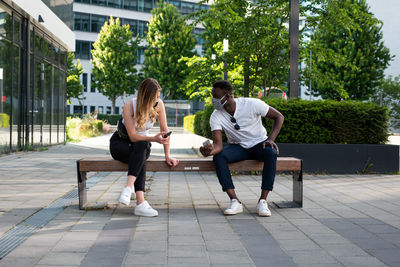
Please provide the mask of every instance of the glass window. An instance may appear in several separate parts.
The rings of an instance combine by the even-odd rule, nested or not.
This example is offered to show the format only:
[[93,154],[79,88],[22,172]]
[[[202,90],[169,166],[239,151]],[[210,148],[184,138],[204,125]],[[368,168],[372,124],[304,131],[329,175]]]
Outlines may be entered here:
[[92,0],[74,0],[74,2],[83,3],[85,3],[90,4],[90,1]]
[[96,107],[94,106],[90,106],[90,113],[94,114],[93,113],[95,112]]
[[19,65],[20,57],[20,50],[18,46],[12,46],[13,52],[13,65],[12,86],[12,90],[11,97],[12,95],[11,108],[12,106],[11,116],[10,120],[12,129],[12,140],[11,142],[12,146],[13,151],[17,149],[21,146],[21,137],[18,131],[18,127],[20,119],[20,111],[19,100],[21,96],[19,88],[20,84],[19,80],[20,76],[20,63]]
[[145,48],[139,48],[137,51],[137,64],[144,64],[145,59],[145,55],[144,52]]
[[77,113],[82,114],[82,112],[83,110],[81,105],[74,105],[73,108],[73,113],[76,114]]
[[145,12],[149,12],[150,14],[151,9],[152,11],[153,5],[153,0],[144,0],[144,10]]
[[43,50],[43,37],[37,32],[35,32],[35,54],[41,55]]
[[104,107],[102,106],[98,106],[98,114],[104,114]]
[[196,4],[186,2],[182,2],[181,5],[181,14],[184,15],[190,14],[193,13],[195,5]]
[[108,0],[108,5],[109,7],[120,8],[122,7],[122,0]]
[[115,114],[121,114],[119,112],[120,108],[121,107],[116,106],[115,109]]
[[52,82],[51,109],[51,143],[54,144],[58,142],[58,118],[59,120],[58,111],[59,107],[58,109],[59,100],[58,102],[59,94],[59,83],[60,85],[59,76],[59,69],[54,67],[52,67],[53,80]]
[[44,68],[44,83],[43,104],[43,126],[42,130],[43,144],[50,144],[50,131],[51,127],[52,97],[53,80],[52,73],[52,65],[46,62],[43,64]]
[[124,0],[123,3],[124,1],[123,8],[126,9],[133,10],[137,11],[138,9],[138,3],[137,1],[139,0]]
[[96,89],[94,85],[94,79],[92,74],[91,76],[91,86],[90,91],[93,93],[97,92],[96,91]]
[[6,74],[11,73],[11,45],[9,41],[3,40],[0,39],[0,153],[10,151],[10,128],[11,124],[10,120],[11,116],[11,95],[12,91],[11,86],[11,76]]
[[138,32],[139,36],[141,36],[142,37],[146,35],[147,31],[147,22],[145,21],[138,21]]
[[89,14],[79,13],[74,13],[74,30],[82,31],[86,31],[89,32],[90,30],[90,16]]
[[107,106],[106,109],[106,114],[111,114],[111,106]]
[[60,81],[61,81],[59,89],[59,107],[58,105],[59,110],[58,115],[59,113],[58,128],[58,141],[59,143],[64,142],[66,137],[65,134],[65,126],[66,120],[65,111],[65,107],[66,99],[65,101],[66,83],[66,73],[64,70],[60,70]]
[[66,111],[67,115],[70,114],[71,105],[70,107],[70,105],[66,105]]
[[45,76],[42,73],[42,64],[36,60],[34,60],[34,78],[33,101],[33,144],[40,145],[42,144],[42,130],[43,108],[43,93],[42,88],[43,82],[42,78]]
[[86,92],[87,92],[87,85],[88,81],[87,76],[88,74],[87,73],[83,73],[82,75],[82,79],[83,91]]
[[92,0],[92,4],[104,6],[106,6],[106,0]]
[[14,41],[19,43],[21,38],[21,27],[20,23],[21,24],[19,19],[14,19]]
[[50,41],[45,40],[44,45],[44,53],[46,58],[50,59],[52,56],[52,47],[51,43],[48,42]]
[[76,40],[76,46],[75,57],[81,59],[90,59],[90,43],[91,42],[87,41]]
[[86,105],[84,106],[83,107],[84,114],[85,114],[89,113],[86,111],[88,110]]
[[5,10],[0,7],[0,36],[1,36],[10,40],[11,40],[12,32],[12,18],[10,14]]
[[91,18],[91,32],[100,32],[101,29],[104,24],[108,19],[106,16],[94,15],[92,15]]

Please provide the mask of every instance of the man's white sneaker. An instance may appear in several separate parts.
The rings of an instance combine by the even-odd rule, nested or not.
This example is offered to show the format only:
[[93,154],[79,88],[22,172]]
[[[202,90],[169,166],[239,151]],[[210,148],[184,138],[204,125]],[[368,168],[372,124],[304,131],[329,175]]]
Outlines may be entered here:
[[125,205],[129,205],[130,203],[131,198],[132,190],[130,187],[126,186],[126,188],[125,186],[121,193],[118,201],[123,204]]
[[225,210],[224,213],[226,215],[233,215],[244,212],[243,211],[243,205],[236,199],[232,199],[231,202],[230,207]]
[[257,211],[259,216],[267,217],[271,216],[271,212],[268,207],[267,201],[263,199],[262,199],[258,202],[257,207]]
[[135,207],[135,209],[134,214],[138,216],[142,216],[151,217],[158,216],[158,211],[152,208],[148,202],[147,201],[143,201],[143,202]]

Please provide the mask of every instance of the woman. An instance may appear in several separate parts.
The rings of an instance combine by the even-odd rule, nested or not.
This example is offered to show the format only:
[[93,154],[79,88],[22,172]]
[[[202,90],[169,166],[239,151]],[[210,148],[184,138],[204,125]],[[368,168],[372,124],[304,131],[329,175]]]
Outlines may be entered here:
[[[161,90],[159,83],[155,79],[149,78],[141,82],[138,89],[137,97],[125,104],[123,110],[123,122],[128,134],[128,138],[119,135],[117,130],[110,139],[110,151],[113,158],[123,162],[128,163],[128,173],[126,185],[123,189],[119,198],[119,202],[126,205],[130,204],[131,195],[134,189],[136,194],[137,204],[135,208],[135,215],[152,217],[158,215],[158,212],[151,207],[144,197],[146,170],[146,160],[150,154],[150,150],[151,142],[157,142],[164,145],[165,158],[166,162],[169,166],[174,167],[178,164],[178,160],[170,156],[169,137],[162,137],[168,130],[165,109],[163,102],[159,99]],[[149,129],[152,128],[157,116],[160,127],[160,132],[154,136],[148,136]]]

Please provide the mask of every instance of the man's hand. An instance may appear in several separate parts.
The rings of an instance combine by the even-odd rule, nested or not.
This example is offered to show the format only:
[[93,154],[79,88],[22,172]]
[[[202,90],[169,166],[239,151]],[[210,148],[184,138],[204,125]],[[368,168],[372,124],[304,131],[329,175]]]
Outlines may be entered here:
[[201,154],[205,157],[207,157],[211,155],[211,151],[213,150],[213,144],[209,144],[205,146],[201,146],[200,149]]
[[279,154],[279,149],[277,145],[274,141],[267,139],[263,144],[263,148],[267,147],[265,146],[270,146],[271,148],[276,150],[278,156]]

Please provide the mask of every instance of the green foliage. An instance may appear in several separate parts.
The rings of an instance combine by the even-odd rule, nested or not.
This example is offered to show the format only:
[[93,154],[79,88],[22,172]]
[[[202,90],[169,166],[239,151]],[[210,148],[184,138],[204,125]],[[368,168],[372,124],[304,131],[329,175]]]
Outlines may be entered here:
[[118,120],[123,117],[122,116],[121,114],[98,114],[97,117],[97,119],[101,120],[111,125],[117,125]]
[[[275,87],[284,88],[284,84],[287,80],[289,54],[288,47],[289,41],[287,28],[285,28],[289,15],[289,1],[285,0],[271,0],[249,1],[227,0],[215,0],[208,10],[199,12],[192,16],[197,17],[196,24],[202,23],[205,27],[204,37],[206,54],[217,54],[213,46],[224,39],[229,39],[229,51],[225,53],[229,71],[241,65],[243,70],[241,74],[243,93],[244,96],[252,95],[261,88],[265,88],[265,94],[268,94],[269,89]],[[215,64],[219,64],[224,61],[225,57],[218,56]]]
[[67,137],[67,142],[78,142],[89,137],[93,137],[102,134],[103,130],[103,121],[99,120],[95,120],[91,114],[86,114],[83,119],[67,117],[66,129]]
[[113,112],[115,114],[115,104],[116,98],[123,95],[124,91],[128,94],[134,94],[140,78],[137,74],[137,69],[135,68],[137,56],[137,49],[141,38],[132,38],[133,34],[128,25],[121,25],[118,18],[115,20],[111,17],[109,21],[104,24],[98,36],[97,40],[93,45],[94,49],[91,51],[92,55],[92,73],[93,81],[92,86],[96,88],[112,102]]
[[192,133],[194,133],[194,123],[195,115],[189,115],[184,117],[183,128],[188,131]]
[[[192,99],[200,99],[204,100],[208,103],[211,103],[211,93],[212,85],[215,81],[223,79],[223,62],[211,59],[211,54],[200,57],[199,56],[187,57],[183,57],[179,60],[186,63],[188,70],[188,74],[185,79],[183,85],[186,94]],[[243,95],[243,69],[240,65],[236,65],[228,71],[228,77],[235,89],[235,95]],[[223,58],[222,46],[222,42],[218,42],[213,47],[217,58]]]
[[84,71],[82,67],[79,59],[78,58],[76,63],[73,63],[74,57],[75,57],[73,53],[68,53],[67,62],[67,83],[66,98],[69,102],[71,98],[75,98],[79,100],[79,101],[84,99],[83,94],[83,85],[82,85],[79,77]]
[[204,111],[202,120],[200,125],[201,125],[203,136],[207,138],[212,139],[212,134],[210,124],[210,117],[214,110],[214,107],[211,105],[207,105],[209,106],[206,106]]
[[390,76],[382,80],[380,84],[375,92],[375,93],[371,99],[371,101],[379,105],[382,105],[388,107],[390,111],[391,123],[392,128],[400,128],[400,101],[399,103],[400,95],[400,75],[395,77]]
[[194,133],[201,136],[204,136],[204,133],[202,127],[202,121],[204,118],[204,111],[199,111],[197,112],[196,112],[194,120]]
[[1,127],[8,128],[10,124],[9,125],[10,120],[10,116],[8,114],[4,113],[0,113],[0,129]]
[[195,53],[193,52],[196,42],[192,34],[193,27],[187,25],[185,21],[174,6],[165,2],[159,2],[158,7],[151,11],[153,16],[150,20],[148,26],[148,32],[146,36],[148,47],[145,52],[145,61],[143,70],[146,76],[155,78],[160,84],[163,89],[163,95],[168,99],[177,99],[185,97],[185,93],[182,87],[183,81],[187,75],[188,69],[184,62],[178,61],[182,57],[192,57]]
[[311,66],[311,71],[307,68],[304,74],[307,80],[311,79],[313,95],[319,95],[326,99],[331,99],[340,100],[344,99],[361,100],[367,100],[374,92],[376,87],[382,78],[391,58],[389,51],[383,44],[382,27],[382,23],[369,12],[369,8],[365,0],[343,0],[341,1],[327,1],[322,10],[317,27],[311,37],[311,42],[309,48],[312,53],[311,62],[309,56],[305,57],[308,66]]
[[[280,143],[295,143],[358,144],[383,144],[387,141],[388,135],[388,109],[372,103],[366,103],[354,101],[335,101],[331,100],[323,101],[306,101],[299,99],[291,99],[286,101],[278,99],[267,99],[266,103],[278,110],[284,115],[285,121],[276,141]],[[197,114],[195,120],[195,133],[210,138],[211,134],[209,128],[203,128],[199,131],[200,126],[205,127],[204,121],[209,122],[210,112],[202,111],[199,125],[196,128]],[[263,123],[268,132],[272,127],[272,121],[267,119],[263,119]],[[212,106],[208,106],[207,110],[212,109]]]

